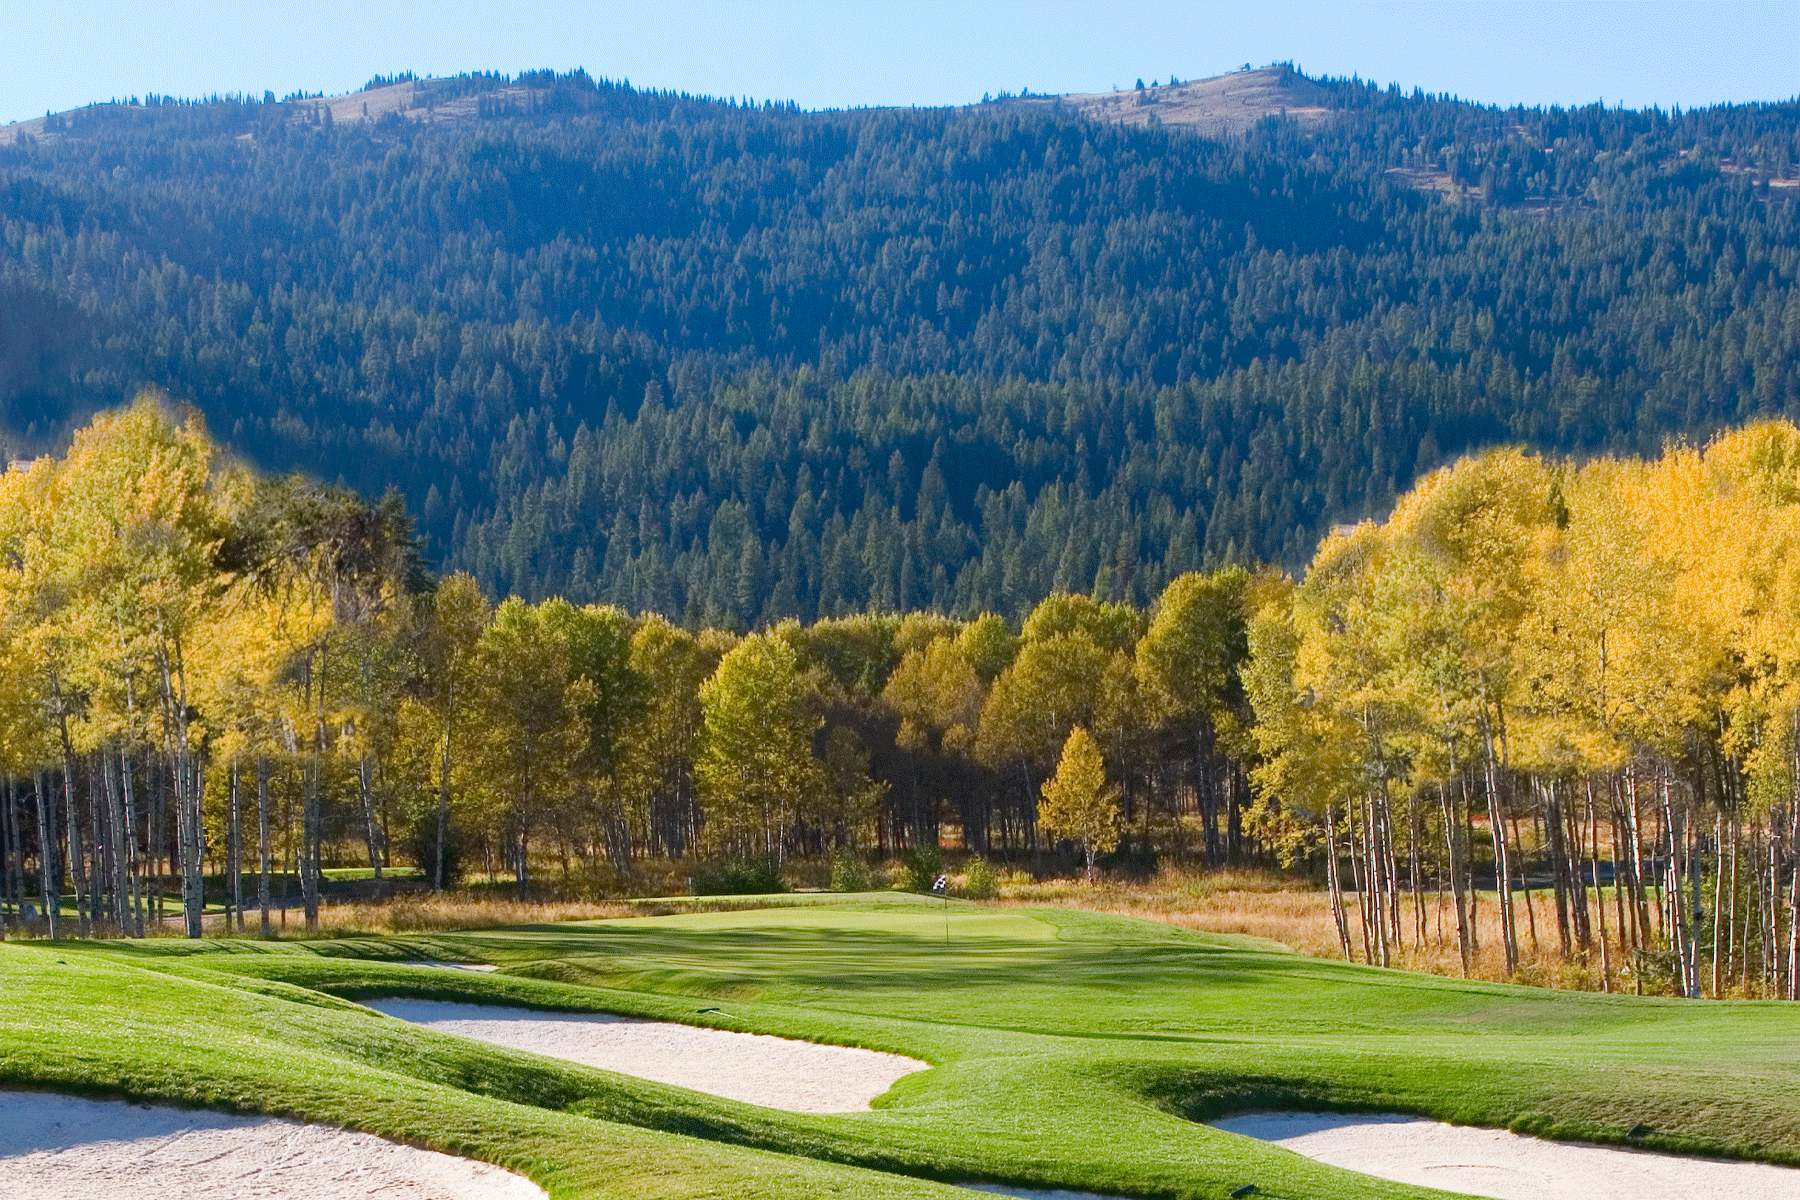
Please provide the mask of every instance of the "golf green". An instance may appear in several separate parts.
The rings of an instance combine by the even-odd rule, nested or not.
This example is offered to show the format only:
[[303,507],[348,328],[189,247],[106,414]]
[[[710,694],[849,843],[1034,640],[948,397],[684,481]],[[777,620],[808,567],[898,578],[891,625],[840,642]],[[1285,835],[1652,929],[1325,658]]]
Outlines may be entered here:
[[[1198,1122],[1253,1108],[1403,1112],[1554,1137],[1800,1164],[1800,1006],[1771,1002],[1714,1003],[1566,993],[1415,975],[1299,957],[1251,940],[1201,935],[1150,922],[1057,910],[1012,910],[885,895],[771,899],[773,906],[395,938],[266,943],[233,940],[10,944],[0,949],[0,1083],[185,1102],[329,1121],[499,1163],[532,1176],[555,1196],[961,1196],[929,1182],[987,1181],[1145,1197],[1219,1197],[1252,1183],[1262,1195],[1320,1198],[1441,1194],[1346,1172]],[[381,995],[626,1014],[890,1051],[930,1062],[934,1069],[905,1077],[870,1112],[829,1116],[781,1112],[456,1038],[383,1017],[347,1001]],[[399,964],[420,958],[496,963],[502,970],[480,975]]]

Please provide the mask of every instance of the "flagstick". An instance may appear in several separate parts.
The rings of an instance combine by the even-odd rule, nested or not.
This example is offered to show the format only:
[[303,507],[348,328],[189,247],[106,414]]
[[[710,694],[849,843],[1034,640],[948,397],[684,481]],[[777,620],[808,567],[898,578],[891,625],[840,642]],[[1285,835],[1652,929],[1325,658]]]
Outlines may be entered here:
[[942,895],[945,924],[945,932],[946,946],[950,945],[950,938],[948,908],[948,884],[947,875],[940,875],[933,884],[932,890]]

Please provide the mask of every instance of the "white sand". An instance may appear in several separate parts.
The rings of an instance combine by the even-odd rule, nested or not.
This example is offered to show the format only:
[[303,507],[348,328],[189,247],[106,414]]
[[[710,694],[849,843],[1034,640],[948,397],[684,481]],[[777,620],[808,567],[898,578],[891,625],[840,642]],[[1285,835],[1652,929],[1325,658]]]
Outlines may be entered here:
[[797,1112],[828,1113],[865,1110],[900,1077],[929,1067],[928,1063],[889,1053],[601,1014],[565,1014],[504,1007],[402,999],[366,1001],[375,1010],[441,1031],[750,1103]]
[[527,1179],[488,1164],[397,1144],[371,1135],[287,1121],[110,1101],[96,1101],[46,1093],[0,1091],[0,1196],[50,1200],[96,1200],[103,1197],[172,1196],[183,1200],[261,1198],[288,1200],[546,1200],[545,1192]]
[[1613,1197],[1667,1197],[1673,1200],[1737,1200],[1746,1196],[1768,1200],[1800,1200],[1800,1169],[1541,1140],[1501,1130],[1463,1127],[1399,1115],[1266,1113],[1244,1115],[1210,1123],[1216,1128],[1272,1142],[1319,1161],[1396,1181],[1506,1200],[1590,1200]]

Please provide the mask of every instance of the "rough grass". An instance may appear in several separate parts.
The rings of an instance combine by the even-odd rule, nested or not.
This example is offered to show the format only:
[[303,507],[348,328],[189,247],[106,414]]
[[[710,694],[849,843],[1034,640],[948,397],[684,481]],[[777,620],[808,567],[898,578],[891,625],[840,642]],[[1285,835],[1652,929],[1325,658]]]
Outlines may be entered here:
[[[1167,868],[1145,881],[1104,880],[1093,884],[1079,878],[1036,880],[1019,872],[1001,877],[999,903],[1020,906],[1053,906],[1126,915],[1200,931],[1247,936],[1274,942],[1307,956],[1338,959],[1343,957],[1327,893],[1298,880],[1268,872],[1229,868],[1200,870]],[[1603,991],[1598,946],[1585,955],[1561,955],[1552,918],[1541,888],[1533,900],[1540,929],[1533,942],[1522,892],[1513,895],[1521,941],[1519,970],[1509,977],[1498,941],[1500,906],[1494,893],[1479,893],[1473,906],[1478,945],[1471,957],[1471,978],[1569,990]],[[1445,976],[1462,976],[1463,967],[1457,944],[1453,900],[1433,892],[1424,897],[1425,937],[1416,939],[1412,896],[1402,893],[1406,942],[1393,950],[1389,962],[1396,968]],[[1671,982],[1661,974],[1646,972],[1641,979],[1633,978],[1631,956],[1618,939],[1608,890],[1608,989],[1669,995]],[[1348,897],[1353,949],[1359,959],[1363,956],[1355,894]]]
[[633,912],[628,904],[579,901],[517,901],[482,894],[448,893],[398,896],[385,901],[331,904],[322,909],[320,923],[323,936],[339,937],[351,934],[397,934],[477,929],[625,916]]

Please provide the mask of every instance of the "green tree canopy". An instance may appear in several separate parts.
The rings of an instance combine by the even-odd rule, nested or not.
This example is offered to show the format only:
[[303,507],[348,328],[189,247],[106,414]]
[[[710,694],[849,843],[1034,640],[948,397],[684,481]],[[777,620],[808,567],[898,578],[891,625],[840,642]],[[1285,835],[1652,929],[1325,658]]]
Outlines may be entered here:
[[[799,670],[797,654],[785,640],[771,634],[751,635],[725,655],[698,693],[704,713],[705,742],[697,768],[704,788],[708,836],[719,847],[779,855],[782,845],[775,833],[813,808],[824,788],[823,768],[812,752],[812,737],[821,725],[814,681]],[[745,844],[742,830],[763,830],[763,845]]]

